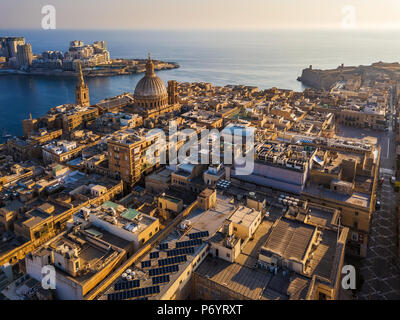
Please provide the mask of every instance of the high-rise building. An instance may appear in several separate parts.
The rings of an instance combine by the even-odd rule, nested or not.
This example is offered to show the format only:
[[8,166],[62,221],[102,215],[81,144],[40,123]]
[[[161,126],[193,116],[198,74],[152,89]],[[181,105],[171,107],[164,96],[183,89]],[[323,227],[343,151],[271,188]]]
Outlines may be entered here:
[[17,56],[18,46],[20,45],[24,45],[25,43],[25,38],[21,37],[11,37],[7,38],[9,54],[9,57],[15,57]]
[[17,62],[18,66],[28,66],[32,65],[33,56],[32,49],[31,45],[28,42],[27,44],[19,45],[18,44],[16,58],[17,56]]
[[76,86],[75,91],[76,104],[78,104],[84,106],[90,106],[89,93],[89,89],[84,80],[81,65],[79,62],[78,67],[79,73],[78,82]]

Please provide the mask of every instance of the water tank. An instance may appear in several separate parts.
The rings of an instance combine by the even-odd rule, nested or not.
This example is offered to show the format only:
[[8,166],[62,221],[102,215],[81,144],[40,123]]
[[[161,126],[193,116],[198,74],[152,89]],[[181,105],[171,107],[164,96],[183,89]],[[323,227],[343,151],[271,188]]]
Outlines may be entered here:
[[126,280],[131,281],[132,280],[132,276],[130,275],[129,274],[126,278]]
[[131,273],[131,269],[128,269],[125,271],[127,275],[130,275]]
[[122,276],[123,279],[126,279],[127,275],[126,273],[123,273]]

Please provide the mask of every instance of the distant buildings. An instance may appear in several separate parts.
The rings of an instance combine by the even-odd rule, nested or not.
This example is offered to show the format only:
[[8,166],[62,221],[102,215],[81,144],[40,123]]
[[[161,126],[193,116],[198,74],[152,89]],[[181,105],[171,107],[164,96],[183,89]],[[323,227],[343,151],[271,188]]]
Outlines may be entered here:
[[21,37],[1,37],[0,40],[0,56],[3,56],[9,59],[11,58],[15,58],[17,56],[18,48],[19,45],[25,45],[25,38]]
[[19,66],[24,67],[24,66],[27,67],[31,66],[32,64],[33,59],[32,48],[30,44],[22,44],[24,45],[19,45],[17,49],[17,62]]
[[75,71],[77,68],[79,63],[86,67],[91,67],[104,64],[109,64],[111,61],[110,54],[104,41],[99,41],[95,42],[91,45],[86,45],[81,41],[72,41],[68,50],[65,54],[60,51],[46,51],[39,55],[33,55],[31,46],[29,43],[25,44],[25,38],[21,37],[0,37],[0,57],[3,57],[7,59],[9,67],[16,68],[22,68],[26,69],[31,67],[41,69],[53,70],[57,69],[67,71]]

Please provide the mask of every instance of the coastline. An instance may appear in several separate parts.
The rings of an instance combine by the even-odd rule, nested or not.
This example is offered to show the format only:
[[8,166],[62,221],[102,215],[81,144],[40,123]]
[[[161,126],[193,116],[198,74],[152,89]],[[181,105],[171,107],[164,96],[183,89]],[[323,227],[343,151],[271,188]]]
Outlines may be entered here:
[[[84,76],[88,78],[107,77],[111,77],[115,76],[124,75],[141,74],[145,72],[145,68],[141,65],[129,66],[128,63],[116,68],[113,64],[105,66],[96,66],[91,69],[87,69],[83,70]],[[58,69],[41,69],[37,68],[29,71],[25,71],[5,68],[0,70],[0,75],[10,75],[33,76],[58,77],[66,77],[64,78],[77,77],[79,73],[74,71],[69,71]],[[179,64],[175,62],[167,62],[159,61],[160,65],[155,65],[155,71],[169,70],[181,68]],[[133,59],[132,61],[138,61]]]

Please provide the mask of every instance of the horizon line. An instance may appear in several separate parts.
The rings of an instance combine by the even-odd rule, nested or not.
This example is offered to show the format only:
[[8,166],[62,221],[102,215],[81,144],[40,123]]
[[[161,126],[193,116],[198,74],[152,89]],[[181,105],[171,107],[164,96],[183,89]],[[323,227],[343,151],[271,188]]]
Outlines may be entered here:
[[383,26],[379,27],[373,26],[359,26],[352,28],[345,28],[338,26],[303,26],[299,27],[295,26],[282,26],[260,27],[243,27],[239,28],[235,27],[229,27],[223,28],[217,27],[181,28],[146,28],[142,27],[130,28],[70,28],[68,27],[58,28],[50,30],[45,30],[39,27],[37,28],[20,28],[16,27],[8,28],[0,27],[0,31],[49,31],[47,32],[56,31],[166,31],[164,32],[177,31],[183,32],[192,31],[313,31],[311,32],[328,31],[357,32],[358,31],[400,31],[400,25],[395,26]]

